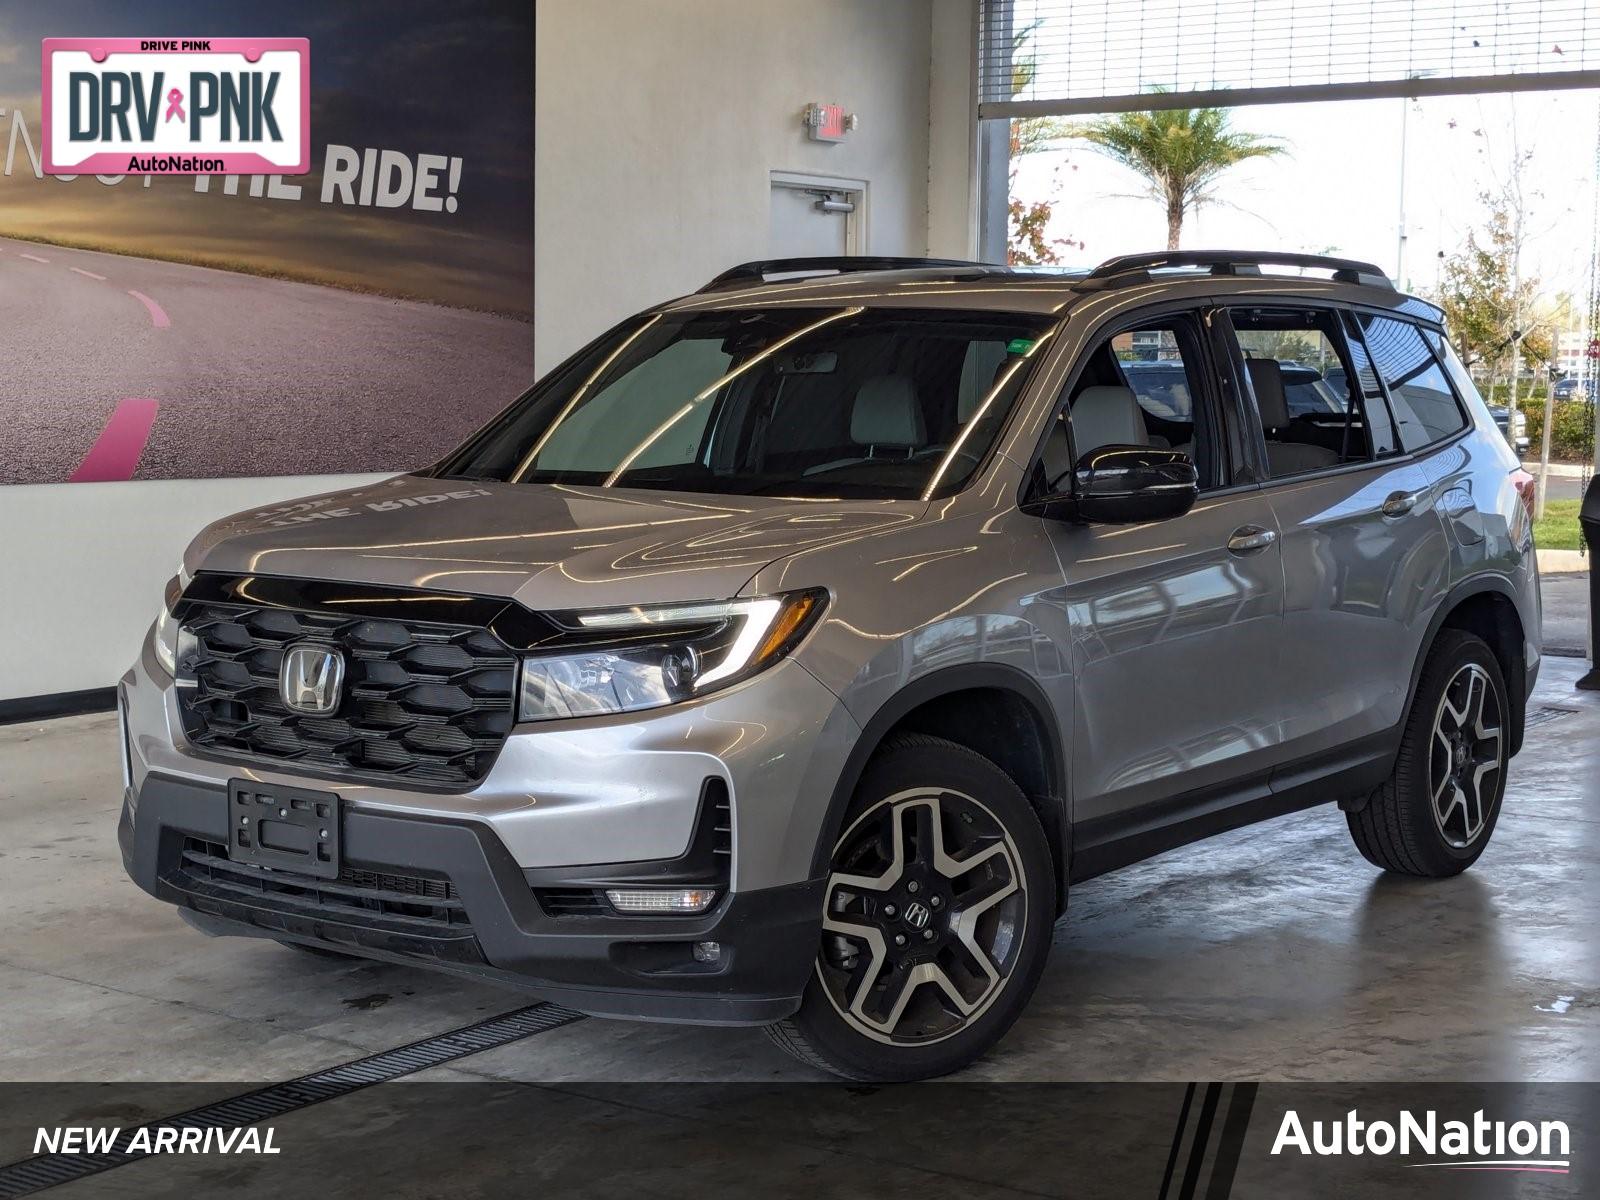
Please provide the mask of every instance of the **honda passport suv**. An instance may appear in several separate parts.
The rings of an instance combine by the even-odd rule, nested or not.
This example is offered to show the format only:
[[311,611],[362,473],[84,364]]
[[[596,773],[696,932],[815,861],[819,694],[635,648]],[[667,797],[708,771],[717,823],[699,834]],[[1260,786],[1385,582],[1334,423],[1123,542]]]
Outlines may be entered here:
[[854,1079],[934,1077],[974,1061],[1016,1021],[1033,991],[1072,884],[1216,833],[1315,805],[1339,805],[1360,854],[1385,871],[1442,878],[1472,865],[1491,839],[1539,663],[1539,596],[1524,475],[1427,303],[1398,293],[1374,266],[1307,255],[1175,252],[1116,258],[1091,271],[1042,273],[928,260],[784,260],[749,264],[621,324],[575,354],[438,465],[379,483],[222,519],[193,540],[139,661],[120,683],[126,771],[119,843],[131,878],[201,929],[516,982],[575,1011],[621,1018],[765,1027],[803,1061]]

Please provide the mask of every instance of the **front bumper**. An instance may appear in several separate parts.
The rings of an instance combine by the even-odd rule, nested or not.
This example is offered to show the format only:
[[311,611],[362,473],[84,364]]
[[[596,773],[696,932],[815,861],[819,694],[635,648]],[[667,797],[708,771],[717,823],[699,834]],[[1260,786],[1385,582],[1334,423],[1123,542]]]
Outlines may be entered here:
[[[147,892],[181,907],[187,919],[209,931],[311,942],[370,957],[428,965],[519,984],[588,1014],[707,1023],[762,1024],[793,1012],[809,975],[820,935],[821,884],[811,876],[829,800],[860,730],[831,692],[792,659],[743,684],[689,703],[623,717],[517,726],[482,783],[457,793],[296,773],[293,762],[227,761],[200,756],[186,744],[170,678],[155,661],[148,643],[118,690],[125,726],[122,849],[129,875]],[[448,878],[459,910],[455,928],[423,925],[401,906],[398,923],[351,912],[350,897],[275,886],[283,880],[225,878],[226,847],[229,780],[338,792],[343,802],[343,862],[366,874]],[[725,893],[713,911],[693,918],[559,913],[541,901],[540,888],[590,888],[606,883],[715,884]],[[726,797],[728,840],[719,879],[687,878],[708,788]],[[717,964],[694,961],[693,944],[710,940],[722,947]]]
[[[209,933],[280,938],[391,961],[415,963],[530,988],[545,998],[596,1016],[719,1024],[762,1024],[787,1016],[797,1008],[820,937],[822,880],[726,895],[710,913],[693,917],[551,916],[535,891],[545,876],[519,867],[491,830],[481,823],[346,809],[342,831],[344,865],[367,885],[327,884],[288,872],[267,871],[226,863],[229,812],[226,789],[148,774],[125,798],[118,829],[124,867],[142,890],[181,907],[187,920]],[[398,897],[383,881],[431,880],[431,896]],[[694,946],[716,941],[721,951],[715,964],[696,961]]]
[[739,893],[805,882],[811,875],[814,851],[827,817],[827,805],[860,731],[846,708],[803,667],[791,659],[750,680],[696,701],[638,713],[516,726],[483,781],[463,792],[406,786],[403,782],[344,778],[299,770],[292,761],[210,759],[187,745],[171,679],[155,661],[148,638],[140,658],[119,687],[126,722],[128,778],[136,789],[147,773],[224,790],[231,778],[247,778],[263,784],[337,791],[353,809],[446,821],[469,821],[487,826],[521,868],[575,869],[598,863],[645,862],[677,858],[689,844],[707,780],[721,780],[732,803],[732,888]]

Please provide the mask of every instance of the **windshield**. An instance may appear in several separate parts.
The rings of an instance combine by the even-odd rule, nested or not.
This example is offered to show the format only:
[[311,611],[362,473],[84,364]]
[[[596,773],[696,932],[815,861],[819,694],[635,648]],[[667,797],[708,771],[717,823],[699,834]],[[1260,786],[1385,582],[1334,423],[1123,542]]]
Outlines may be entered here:
[[978,467],[998,434],[1051,327],[1046,317],[845,307],[653,314],[617,328],[556,370],[441,465],[438,473],[455,478],[738,494],[932,499],[958,490]]

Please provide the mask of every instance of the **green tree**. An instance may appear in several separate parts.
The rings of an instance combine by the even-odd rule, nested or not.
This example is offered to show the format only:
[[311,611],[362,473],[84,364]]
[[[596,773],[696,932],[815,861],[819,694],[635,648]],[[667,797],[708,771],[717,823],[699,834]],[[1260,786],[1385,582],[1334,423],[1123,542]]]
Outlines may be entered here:
[[[1539,280],[1519,275],[1516,225],[1511,207],[1504,197],[1486,193],[1480,197],[1487,211],[1483,226],[1469,230],[1465,246],[1443,259],[1438,300],[1453,342],[1467,367],[1496,378],[1511,371],[1517,336],[1521,332],[1523,362],[1530,367],[1551,356],[1550,324],[1538,317]],[[1528,327],[1518,330],[1519,319]]]
[[1148,185],[1150,196],[1165,206],[1169,250],[1178,249],[1185,215],[1214,200],[1219,179],[1229,170],[1245,160],[1272,157],[1286,152],[1286,146],[1279,140],[1230,129],[1228,110],[1219,108],[1197,108],[1127,112],[1069,126],[1068,135],[1083,140],[1099,152],[1138,174]]

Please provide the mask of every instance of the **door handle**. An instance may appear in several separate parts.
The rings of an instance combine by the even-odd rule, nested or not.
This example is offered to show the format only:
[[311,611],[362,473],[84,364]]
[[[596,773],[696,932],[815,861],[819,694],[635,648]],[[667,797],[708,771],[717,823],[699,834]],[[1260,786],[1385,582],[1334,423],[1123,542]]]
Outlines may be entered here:
[[1253,525],[1246,525],[1238,528],[1230,536],[1227,542],[1227,547],[1230,552],[1237,555],[1250,554],[1272,545],[1277,539],[1276,531]]
[[1423,495],[1423,490],[1409,492],[1399,491],[1392,493],[1386,498],[1381,507],[1382,515],[1386,517],[1398,517],[1406,515],[1413,511]]

